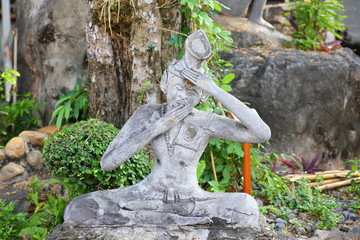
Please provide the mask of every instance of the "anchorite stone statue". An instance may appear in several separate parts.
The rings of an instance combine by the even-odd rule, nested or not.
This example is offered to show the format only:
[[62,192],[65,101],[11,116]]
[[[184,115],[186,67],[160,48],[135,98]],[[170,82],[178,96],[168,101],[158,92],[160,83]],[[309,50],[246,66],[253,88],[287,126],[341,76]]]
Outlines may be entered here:
[[263,14],[263,10],[267,0],[219,0],[221,3],[230,8],[229,10],[225,9],[224,8],[222,12],[227,13],[235,17],[240,17],[245,11],[248,7],[248,11],[247,16],[249,21],[262,25],[270,29],[276,29],[270,23],[264,20],[262,16]]
[[[221,138],[241,142],[257,143],[267,141],[270,137],[270,129],[262,120],[254,109],[250,109],[240,101],[220,88],[207,76],[202,67],[203,61],[210,57],[211,51],[210,44],[203,30],[198,30],[189,36],[186,42],[186,51],[184,56],[181,60],[172,62],[161,78],[161,88],[166,95],[168,101],[163,104],[150,104],[142,106],[130,118],[116,137],[111,143],[101,159],[101,167],[105,170],[113,170],[123,163],[150,142],[156,155],[153,169],[149,176],[135,185],[119,189],[99,191],[83,195],[73,200],[67,207],[65,211],[65,222],[72,225],[88,227],[109,225],[124,226],[202,226],[226,226],[236,229],[258,229],[258,218],[259,212],[257,204],[253,197],[244,193],[213,193],[202,190],[198,184],[196,174],[198,162],[208,142],[213,138]],[[239,119],[238,121],[211,113],[197,110],[192,107],[206,100],[210,93],[217,99]]]

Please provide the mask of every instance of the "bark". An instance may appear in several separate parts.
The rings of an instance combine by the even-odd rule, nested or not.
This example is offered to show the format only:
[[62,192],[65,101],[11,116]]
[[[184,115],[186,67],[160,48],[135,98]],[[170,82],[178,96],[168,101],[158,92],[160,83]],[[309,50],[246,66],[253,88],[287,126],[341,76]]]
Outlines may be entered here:
[[96,0],[88,0],[88,4],[91,10],[91,16],[87,26],[88,55],[90,79],[90,113],[90,117],[95,117],[111,123],[120,128],[138,107],[146,103],[161,103],[162,96],[159,86],[161,76],[166,63],[170,62],[170,59],[177,55],[177,50],[165,45],[165,41],[171,37],[172,31],[180,31],[182,19],[180,14],[178,1],[171,4],[167,1],[146,0],[130,1],[121,1],[119,13],[116,8],[111,8],[110,18],[109,20],[108,8],[104,8],[104,1]]

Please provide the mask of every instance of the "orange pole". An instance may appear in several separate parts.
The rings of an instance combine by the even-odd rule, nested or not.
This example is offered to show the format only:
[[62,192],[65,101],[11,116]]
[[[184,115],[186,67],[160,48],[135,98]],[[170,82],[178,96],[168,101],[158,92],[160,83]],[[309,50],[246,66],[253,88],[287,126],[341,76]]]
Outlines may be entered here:
[[251,183],[251,168],[250,155],[251,157],[250,148],[251,147],[250,143],[243,143],[243,150],[244,154],[243,161],[243,192],[244,192],[251,195],[252,190]]
[[[251,152],[250,153],[251,144],[249,143],[243,143],[242,146],[244,154],[243,161],[243,192],[244,192],[251,195],[252,189],[251,184],[252,186],[251,179],[251,160],[250,162]],[[229,114],[232,119],[238,120],[230,111]]]

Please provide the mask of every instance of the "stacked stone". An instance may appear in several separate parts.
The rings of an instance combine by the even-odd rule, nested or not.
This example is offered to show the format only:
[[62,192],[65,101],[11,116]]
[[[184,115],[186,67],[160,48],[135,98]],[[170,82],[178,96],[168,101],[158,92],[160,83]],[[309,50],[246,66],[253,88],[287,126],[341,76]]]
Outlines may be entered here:
[[12,138],[6,145],[4,149],[0,149],[0,185],[20,181],[28,177],[32,173],[40,170],[44,168],[42,159],[42,155],[41,151],[44,145],[45,139],[47,137],[50,135],[55,134],[58,130],[55,125],[51,125],[40,129],[36,131],[24,131],[19,134],[19,136]]

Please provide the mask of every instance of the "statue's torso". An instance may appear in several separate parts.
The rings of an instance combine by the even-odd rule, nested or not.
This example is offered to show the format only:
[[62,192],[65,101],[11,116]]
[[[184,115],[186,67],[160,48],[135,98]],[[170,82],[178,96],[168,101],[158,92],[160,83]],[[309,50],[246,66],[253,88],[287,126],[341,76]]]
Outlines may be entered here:
[[177,125],[166,132],[154,138],[151,143],[155,153],[154,167],[148,179],[155,188],[162,189],[171,188],[187,192],[199,188],[196,175],[197,166],[200,158],[209,140],[209,133],[206,127],[210,121],[211,113],[194,110]]

